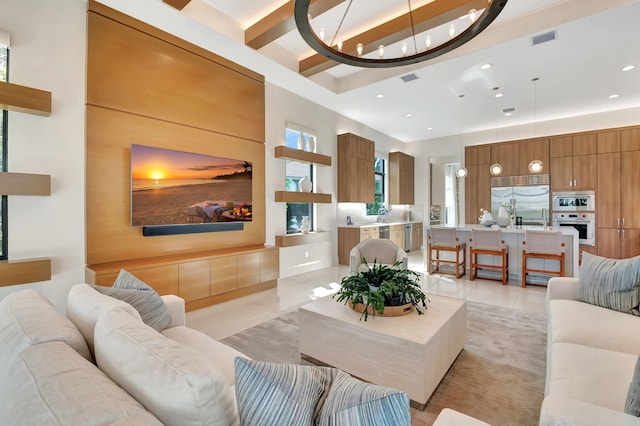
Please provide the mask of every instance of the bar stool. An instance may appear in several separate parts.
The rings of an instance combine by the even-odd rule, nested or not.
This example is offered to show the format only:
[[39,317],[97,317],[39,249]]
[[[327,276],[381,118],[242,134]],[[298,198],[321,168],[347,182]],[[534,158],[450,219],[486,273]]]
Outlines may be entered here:
[[[486,277],[481,277],[487,279],[495,279],[502,282],[503,285],[506,285],[508,280],[509,258],[508,246],[506,246],[502,236],[502,230],[494,230],[472,229],[472,235],[470,241],[470,280],[475,280],[479,268],[486,268],[499,269],[501,273],[501,279]],[[478,255],[500,256],[501,261],[500,265],[478,263],[477,258]]]
[[[526,277],[527,273],[536,273],[558,275],[561,277],[565,276],[565,245],[562,241],[562,235],[560,231],[526,230],[522,253],[522,287],[526,287]],[[527,266],[527,259],[559,260],[560,266],[559,271],[544,269],[544,263],[542,269],[531,268]]]
[[[459,239],[456,235],[456,228],[434,228],[430,229],[428,240],[428,272],[431,274],[437,272],[443,274],[448,274],[455,275],[456,278],[459,278],[465,274],[466,256],[466,243],[460,243]],[[440,251],[455,253],[455,260],[446,260],[440,258]],[[440,263],[454,266],[455,270],[452,272],[440,270]],[[432,257],[434,249],[436,252],[436,257]],[[462,261],[460,261],[460,253],[462,250]],[[432,267],[435,262],[435,268]]]

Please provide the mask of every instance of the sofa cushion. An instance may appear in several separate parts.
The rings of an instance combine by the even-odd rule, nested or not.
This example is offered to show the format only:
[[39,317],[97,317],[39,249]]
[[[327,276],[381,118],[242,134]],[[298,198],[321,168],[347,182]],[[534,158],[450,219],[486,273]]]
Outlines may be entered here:
[[126,303],[100,293],[96,291],[87,284],[77,284],[71,288],[67,297],[67,315],[78,328],[84,337],[92,352],[94,349],[94,330],[97,319],[99,315],[112,309],[118,308],[127,311],[132,315],[140,318],[138,311],[130,305]]
[[171,320],[171,316],[164,302],[158,293],[152,288],[144,282],[122,268],[110,291],[108,287],[101,287],[101,292],[129,303],[138,310],[143,321],[150,326],[158,331],[160,331],[167,327]]
[[363,382],[339,370],[331,368],[254,361],[238,357],[235,362],[236,368],[236,396],[240,418],[243,425],[261,426],[287,424],[345,425],[356,424],[361,426],[376,425],[403,426],[411,424],[408,394],[392,389]]
[[609,309],[573,300],[556,299],[548,302],[548,344],[558,342],[573,343],[632,354],[640,355],[640,339],[628,338],[640,329],[640,318]]
[[551,349],[548,376],[548,395],[554,394],[558,396],[574,399],[618,411],[623,413],[630,381],[632,379],[637,358],[635,355],[569,343],[553,343]]
[[183,326],[178,326],[165,329],[161,332],[164,336],[169,338],[202,354],[204,358],[218,367],[224,375],[229,385],[235,384],[235,375],[234,358],[237,356],[248,358],[247,356],[236,350],[210,337],[199,331]]
[[205,359],[198,352],[177,343],[157,332],[127,311],[117,308],[100,315],[96,323],[94,335],[95,354],[98,367],[167,425],[238,425],[238,418],[230,387],[221,371]]
[[66,343],[84,357],[91,360],[91,355],[82,334],[75,325],[55,308],[47,298],[40,293],[32,289],[28,289],[9,294],[0,301],[0,358],[0,377],[3,377],[3,369],[7,367],[7,363],[26,348],[41,343],[51,341],[60,341]]
[[411,425],[409,398],[407,394],[398,390],[361,381],[340,370],[336,370],[335,377],[332,382],[327,396],[322,405],[315,424],[321,426],[359,425],[364,426],[407,426]]
[[640,356],[637,361],[635,366],[634,373],[628,392],[627,397],[625,404],[625,413],[632,415],[636,417],[640,417]]
[[584,252],[583,254],[577,291],[577,299],[581,301],[626,313],[640,316],[640,256],[628,259],[609,259]]
[[635,417],[621,412],[586,402],[558,395],[552,394],[544,399],[542,404],[539,421],[539,426],[601,426],[605,425],[626,426],[640,426],[640,418]]
[[111,425],[117,422],[140,425],[161,425],[160,421],[156,418],[126,392],[119,387],[94,365],[79,355],[74,349],[62,342],[47,342],[27,348],[17,357],[6,380],[11,384],[3,387],[0,409],[0,419],[11,420],[11,424],[30,425]]

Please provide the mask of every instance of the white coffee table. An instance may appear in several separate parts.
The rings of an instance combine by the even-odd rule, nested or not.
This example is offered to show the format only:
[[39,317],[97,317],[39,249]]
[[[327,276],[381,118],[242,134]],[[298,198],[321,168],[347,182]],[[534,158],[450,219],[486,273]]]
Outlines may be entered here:
[[402,390],[411,397],[411,405],[422,410],[466,343],[466,301],[429,294],[431,302],[424,315],[419,315],[415,312],[400,317],[369,317],[368,321],[360,320],[361,314],[329,297],[322,298],[299,308],[299,348],[302,358],[314,363],[336,367],[366,381]]

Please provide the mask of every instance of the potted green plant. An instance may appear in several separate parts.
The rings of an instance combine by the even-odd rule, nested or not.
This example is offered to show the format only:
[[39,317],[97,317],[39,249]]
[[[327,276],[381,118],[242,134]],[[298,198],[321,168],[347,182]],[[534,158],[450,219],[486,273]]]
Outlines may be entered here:
[[422,308],[427,309],[427,299],[419,284],[419,274],[414,271],[402,268],[402,262],[397,262],[392,265],[378,264],[374,258],[374,265],[370,265],[362,258],[363,270],[349,275],[342,279],[340,290],[332,296],[339,302],[355,305],[360,304],[365,305],[361,317],[366,321],[371,310],[374,315],[382,315],[386,306],[396,306],[411,304],[419,314],[423,314]]

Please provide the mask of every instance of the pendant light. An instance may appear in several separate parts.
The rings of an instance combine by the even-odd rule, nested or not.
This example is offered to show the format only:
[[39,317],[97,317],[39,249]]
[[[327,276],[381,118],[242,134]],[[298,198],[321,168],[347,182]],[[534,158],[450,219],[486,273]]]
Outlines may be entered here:
[[[462,102],[465,95],[461,94],[460,96],[459,94],[460,104],[460,122],[461,144],[461,149],[464,153],[464,141],[463,118],[463,106]],[[468,173],[468,170],[464,167],[460,167],[456,172],[456,177],[461,179],[466,177]]]
[[[497,131],[498,125],[497,112],[498,108],[497,103],[498,96],[496,96],[500,87],[495,86],[492,90],[494,91],[494,111],[495,129],[494,142],[497,142]],[[490,166],[490,174],[493,176],[499,176],[503,171],[503,167],[500,163],[496,162]]]
[[[537,137],[537,83],[540,79],[537,77],[535,77],[531,80],[534,84],[534,137]],[[541,173],[544,167],[542,161],[535,158],[528,164],[528,168],[529,172],[534,173]]]

